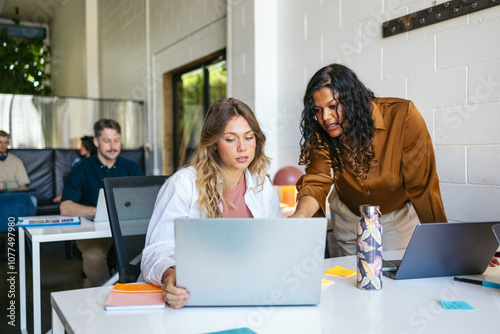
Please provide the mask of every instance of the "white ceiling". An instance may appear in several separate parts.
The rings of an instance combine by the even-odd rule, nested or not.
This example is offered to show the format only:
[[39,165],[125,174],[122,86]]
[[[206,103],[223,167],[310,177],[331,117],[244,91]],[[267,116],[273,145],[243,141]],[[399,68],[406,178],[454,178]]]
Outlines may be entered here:
[[23,21],[33,22],[42,24],[49,23],[59,8],[60,1],[23,0],[0,0],[0,18],[5,18]]

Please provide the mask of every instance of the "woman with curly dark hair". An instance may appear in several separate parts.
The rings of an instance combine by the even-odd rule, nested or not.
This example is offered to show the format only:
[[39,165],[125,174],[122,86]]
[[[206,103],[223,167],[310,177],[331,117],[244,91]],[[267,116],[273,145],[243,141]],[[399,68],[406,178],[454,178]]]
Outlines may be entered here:
[[356,227],[360,216],[359,206],[365,204],[379,205],[382,213],[381,221],[383,225],[385,250],[405,248],[417,223],[447,222],[441,198],[432,142],[423,118],[411,101],[395,98],[378,98],[359,80],[354,72],[343,65],[332,64],[319,70],[310,80],[304,98],[304,108],[301,121],[301,151],[299,163],[306,165],[306,174],[297,183],[298,201],[296,210],[292,217],[324,216],[326,212],[327,195],[331,213],[332,232],[329,237],[330,256],[351,255],[356,253]]

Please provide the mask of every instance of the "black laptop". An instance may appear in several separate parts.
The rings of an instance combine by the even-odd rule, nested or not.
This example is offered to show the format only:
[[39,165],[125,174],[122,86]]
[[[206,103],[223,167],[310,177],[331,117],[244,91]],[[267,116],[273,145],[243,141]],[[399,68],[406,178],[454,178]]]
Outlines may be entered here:
[[383,275],[396,280],[459,275],[466,275],[483,274],[499,246],[499,242],[496,238],[492,228],[500,222],[468,222],[466,223],[442,223],[420,224],[415,229],[402,260],[396,261],[388,260],[384,261],[384,268]]

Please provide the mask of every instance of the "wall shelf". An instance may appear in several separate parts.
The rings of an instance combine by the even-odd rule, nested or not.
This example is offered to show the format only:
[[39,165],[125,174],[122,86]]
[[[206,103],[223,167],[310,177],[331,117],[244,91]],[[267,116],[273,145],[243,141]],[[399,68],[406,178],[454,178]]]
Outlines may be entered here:
[[448,20],[453,18],[472,13],[498,5],[500,4],[500,0],[454,0],[450,1],[447,1],[441,4],[430,7],[383,23],[383,36],[384,38],[430,25]]

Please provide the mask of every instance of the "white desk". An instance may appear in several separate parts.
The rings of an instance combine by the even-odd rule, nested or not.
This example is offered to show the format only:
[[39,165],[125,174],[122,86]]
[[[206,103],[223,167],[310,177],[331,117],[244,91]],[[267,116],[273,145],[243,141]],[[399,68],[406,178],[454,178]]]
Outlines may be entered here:
[[[449,332],[470,333],[479,330],[486,333],[499,332],[498,316],[500,309],[500,290],[455,281],[451,277],[396,281],[383,277],[383,290],[377,292],[360,290],[355,287],[356,275],[344,278],[325,275],[324,278],[332,279],[336,282],[322,285],[321,303],[317,306],[267,307],[187,307],[177,310],[167,308],[163,310],[128,311],[104,311],[103,305],[112,287],[102,287],[52,293],[51,298],[53,326],[52,333],[105,333],[203,333],[244,327],[248,327],[258,333],[330,333],[334,332],[371,333],[445,333]],[[464,300],[476,309],[472,311],[443,310],[440,304],[440,299],[449,300]],[[325,260],[324,269],[337,265],[355,270],[355,256],[341,258]],[[470,276],[500,283],[500,268],[487,268],[486,275]],[[393,252],[401,256],[403,252]],[[393,254],[392,259],[398,258]]]
[[60,227],[41,227],[19,228],[18,232],[19,238],[19,259],[20,263],[19,267],[20,279],[20,327],[22,333],[27,333],[27,310],[26,312],[27,296],[26,267],[25,260],[26,256],[25,251],[25,234],[32,245],[32,269],[33,291],[33,318],[34,334],[41,334],[41,293],[40,270],[40,243],[47,242],[100,238],[111,237],[111,230],[108,222],[94,223],[82,217],[81,225]]

